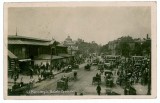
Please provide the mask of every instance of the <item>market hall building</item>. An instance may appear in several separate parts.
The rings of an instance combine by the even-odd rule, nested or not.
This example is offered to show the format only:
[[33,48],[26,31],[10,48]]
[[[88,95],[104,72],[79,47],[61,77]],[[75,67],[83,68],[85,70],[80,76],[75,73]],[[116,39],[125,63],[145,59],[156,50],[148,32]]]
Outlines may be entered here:
[[26,71],[28,70],[28,66],[31,65],[33,68],[35,64],[36,65],[40,65],[41,64],[46,65],[47,63],[52,64],[52,67],[58,63],[63,62],[68,63],[74,59],[74,57],[67,52],[67,47],[60,44],[57,44],[57,41],[53,40],[48,40],[35,38],[22,36],[16,35],[9,35],[8,38],[8,71],[11,72],[14,70],[16,64],[17,66],[18,64],[21,73]]

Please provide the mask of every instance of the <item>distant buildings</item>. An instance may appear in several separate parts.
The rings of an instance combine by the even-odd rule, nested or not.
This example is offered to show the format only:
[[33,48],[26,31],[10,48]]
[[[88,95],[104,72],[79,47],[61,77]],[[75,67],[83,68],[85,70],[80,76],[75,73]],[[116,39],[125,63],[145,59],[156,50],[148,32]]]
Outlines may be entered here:
[[[122,49],[120,45],[123,43],[127,43],[128,46],[129,44],[130,51],[135,51],[133,50],[137,49],[137,44],[138,44],[142,47],[143,44],[147,41],[147,42],[151,42],[151,40],[148,35],[147,33],[147,37],[143,39],[138,38],[136,39],[130,39],[128,36],[129,39],[127,40],[123,39],[128,37],[120,38],[116,39],[118,40],[110,41],[108,44],[108,51],[105,51],[109,53],[107,54],[116,55],[122,55],[122,53],[121,49]],[[145,53],[145,50],[141,51],[143,52],[143,55],[145,55],[144,51]],[[137,55],[133,53],[128,54],[131,55],[132,54],[133,55]]]
[[69,35],[64,41],[63,43],[65,47],[66,45],[68,48],[68,53],[72,55],[73,55],[78,51],[78,47],[74,44],[77,43],[71,39]]

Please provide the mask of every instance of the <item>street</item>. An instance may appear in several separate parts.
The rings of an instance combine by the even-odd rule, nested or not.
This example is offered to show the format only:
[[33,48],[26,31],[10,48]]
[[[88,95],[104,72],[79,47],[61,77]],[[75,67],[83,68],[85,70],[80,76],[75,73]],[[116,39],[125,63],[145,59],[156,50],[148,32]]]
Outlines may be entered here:
[[[61,73],[57,75],[56,75],[54,79],[47,79],[39,83],[37,83],[35,84],[33,89],[28,92],[30,92],[29,95],[74,95],[76,91],[78,96],[79,95],[81,94],[79,93],[83,93],[83,95],[97,95],[97,91],[96,90],[97,84],[93,84],[92,86],[92,79],[99,71],[97,66],[91,66],[91,70],[89,71],[84,70],[84,65],[85,67],[86,63],[82,64],[81,64],[79,69],[78,70],[78,79],[76,80],[72,80],[68,82],[69,88],[68,87],[67,91],[57,91],[56,89],[57,85],[57,81],[64,75],[68,77],[72,77],[73,76],[73,72],[65,73]],[[121,87],[117,85],[111,88],[105,86],[105,83],[104,76],[102,73],[101,78],[102,82],[101,83],[101,95],[106,95],[106,90],[111,90],[121,95],[124,95],[124,89]],[[148,93],[147,92],[147,87],[145,87],[141,85],[137,84],[139,85],[134,85],[135,89],[137,89],[137,94],[141,94],[140,95]],[[115,84],[117,77],[116,73],[115,75],[114,73],[113,79]]]

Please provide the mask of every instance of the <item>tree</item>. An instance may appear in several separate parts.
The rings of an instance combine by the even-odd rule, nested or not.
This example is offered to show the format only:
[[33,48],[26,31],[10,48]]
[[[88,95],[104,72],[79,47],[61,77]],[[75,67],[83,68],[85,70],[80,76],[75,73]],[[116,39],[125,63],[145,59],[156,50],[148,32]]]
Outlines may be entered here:
[[108,50],[108,44],[105,45],[100,48],[100,52],[103,53],[107,52]]
[[129,57],[130,53],[131,49],[130,51],[130,47],[128,43],[126,42],[121,42],[119,46],[120,47],[122,56]]
[[146,54],[148,55],[151,54],[151,40],[149,39],[145,41],[144,41],[142,45],[142,49],[145,53]]
[[129,36],[125,36],[125,37],[118,38],[117,40],[118,44],[115,49],[116,50],[116,54],[121,54],[122,56],[129,57],[131,53],[131,48],[129,44],[130,43],[134,42],[133,38]]
[[81,54],[82,54],[86,56],[90,53],[96,53],[94,52],[98,53],[100,48],[100,47],[97,43],[93,42],[89,43],[84,41],[85,40],[79,39],[76,41],[76,47],[77,45],[79,50],[78,53]]
[[138,42],[135,42],[135,46],[133,51],[132,54],[135,55],[142,55],[142,44]]

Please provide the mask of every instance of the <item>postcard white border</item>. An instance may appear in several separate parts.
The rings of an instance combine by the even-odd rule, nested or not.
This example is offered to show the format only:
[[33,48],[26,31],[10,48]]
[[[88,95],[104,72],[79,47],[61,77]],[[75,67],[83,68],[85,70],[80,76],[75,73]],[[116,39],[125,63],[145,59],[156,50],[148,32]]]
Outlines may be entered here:
[[[43,2],[39,3],[35,2],[29,3],[8,3],[4,3],[4,39],[4,43],[3,47],[4,51],[3,50],[4,55],[3,56],[4,60],[3,65],[4,63],[4,92],[4,99],[19,100],[29,100],[33,99],[40,100],[45,100],[45,99],[49,100],[56,99],[60,100],[81,99],[155,99],[157,95],[157,26],[156,21],[157,23],[156,8],[156,2],[149,2],[151,1],[143,2],[104,2],[100,2],[96,1],[98,2],[47,2],[49,3]],[[8,82],[7,75],[7,46],[8,24],[8,8],[11,7],[84,7],[87,6],[101,7],[106,6],[150,6],[151,8],[151,32],[152,50],[152,66],[151,64],[152,69],[151,71],[152,79],[151,88],[152,86],[151,95],[139,95],[131,96],[127,95],[113,96],[97,96],[93,95],[81,96],[8,96],[7,93]]]

